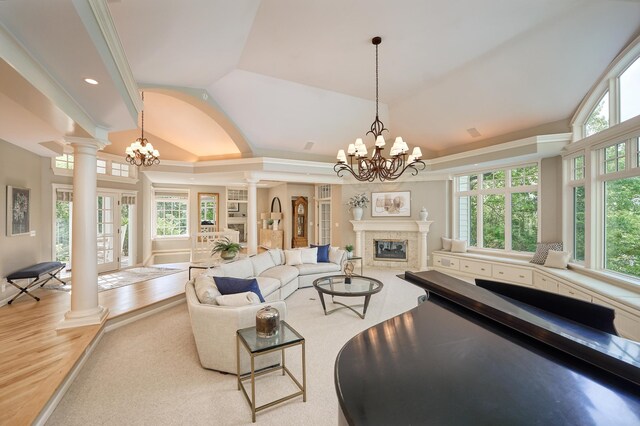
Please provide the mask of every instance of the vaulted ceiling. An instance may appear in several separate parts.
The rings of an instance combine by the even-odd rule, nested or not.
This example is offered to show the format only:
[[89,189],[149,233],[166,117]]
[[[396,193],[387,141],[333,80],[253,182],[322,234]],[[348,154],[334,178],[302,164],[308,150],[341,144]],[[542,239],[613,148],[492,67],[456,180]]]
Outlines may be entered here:
[[[107,4],[135,81],[147,90],[145,131],[175,147],[176,159],[198,159],[238,155],[261,155],[329,159],[357,137],[363,137],[375,116],[375,51],[370,38],[380,35],[380,117],[393,137],[400,135],[411,145],[420,145],[429,158],[499,141],[499,135],[535,133],[541,126],[552,131],[569,131],[568,122],[583,97],[611,61],[640,32],[640,2],[627,0],[436,0],[261,0],[112,0]],[[111,132],[115,147],[135,134],[136,121],[110,71],[94,35],[87,28],[81,4],[99,0],[61,0],[50,2],[8,0],[0,3],[0,22],[96,122]],[[161,92],[162,88],[197,90],[202,96],[189,103]],[[87,86],[80,77],[91,76],[102,81],[97,88]],[[218,111],[209,115],[199,102]],[[474,128],[480,135],[473,137],[467,130]]]

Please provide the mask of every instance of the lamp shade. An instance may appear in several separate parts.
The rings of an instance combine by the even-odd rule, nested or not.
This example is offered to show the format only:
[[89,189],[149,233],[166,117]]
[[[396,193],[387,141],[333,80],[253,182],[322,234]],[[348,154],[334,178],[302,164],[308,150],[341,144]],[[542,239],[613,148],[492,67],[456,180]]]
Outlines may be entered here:
[[282,218],[282,213],[277,212],[274,212],[270,213],[270,218],[274,220],[281,220]]
[[269,214],[268,212],[266,213],[261,213],[260,218],[262,219],[260,220],[265,220],[269,219]]

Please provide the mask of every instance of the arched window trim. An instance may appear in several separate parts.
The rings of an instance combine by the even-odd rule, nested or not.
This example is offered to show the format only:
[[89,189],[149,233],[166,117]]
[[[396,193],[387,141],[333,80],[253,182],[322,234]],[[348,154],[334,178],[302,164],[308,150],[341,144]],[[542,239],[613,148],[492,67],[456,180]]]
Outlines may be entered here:
[[578,108],[571,121],[573,133],[573,143],[585,137],[585,124],[588,119],[595,108],[607,91],[609,91],[609,126],[610,128],[620,123],[619,118],[619,78],[640,56],[640,36],[638,36],[613,60],[609,66],[583,99]]

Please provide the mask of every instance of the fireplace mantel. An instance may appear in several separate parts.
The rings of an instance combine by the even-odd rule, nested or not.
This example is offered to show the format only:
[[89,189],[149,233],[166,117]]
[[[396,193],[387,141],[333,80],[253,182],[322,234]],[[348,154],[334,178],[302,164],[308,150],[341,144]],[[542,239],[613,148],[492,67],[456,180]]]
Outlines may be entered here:
[[432,221],[401,220],[395,219],[382,219],[380,220],[352,220],[350,221],[356,234],[355,250],[356,256],[364,256],[364,234],[367,232],[388,231],[397,232],[415,232],[421,234],[418,236],[419,258],[419,270],[428,270],[427,265],[428,256],[427,255],[427,237]]

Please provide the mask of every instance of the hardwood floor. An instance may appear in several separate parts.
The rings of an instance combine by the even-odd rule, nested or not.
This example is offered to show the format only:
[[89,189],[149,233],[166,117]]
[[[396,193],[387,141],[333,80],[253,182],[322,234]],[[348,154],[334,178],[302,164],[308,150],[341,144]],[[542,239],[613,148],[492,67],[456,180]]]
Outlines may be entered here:
[[[56,326],[70,308],[70,294],[62,291],[38,289],[33,293],[42,299],[38,302],[27,296],[21,297],[12,304],[0,307],[0,424],[20,425],[30,424],[34,421],[104,326],[90,326],[67,330],[56,331]],[[186,281],[188,264],[164,265],[185,268],[182,272],[99,293],[99,304],[109,309],[108,321],[183,294]]]

